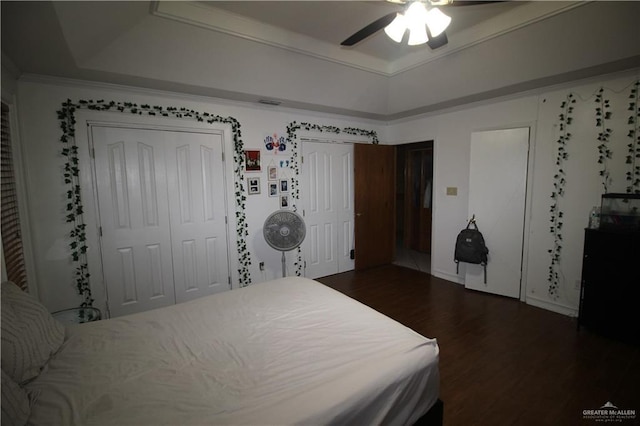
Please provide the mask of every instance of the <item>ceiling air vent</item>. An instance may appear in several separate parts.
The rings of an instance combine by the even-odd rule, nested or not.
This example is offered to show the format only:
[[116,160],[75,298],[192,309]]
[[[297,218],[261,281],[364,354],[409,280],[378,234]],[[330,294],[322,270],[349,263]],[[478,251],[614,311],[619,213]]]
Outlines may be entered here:
[[276,100],[266,99],[260,99],[258,102],[262,104],[274,106],[279,106],[282,102]]

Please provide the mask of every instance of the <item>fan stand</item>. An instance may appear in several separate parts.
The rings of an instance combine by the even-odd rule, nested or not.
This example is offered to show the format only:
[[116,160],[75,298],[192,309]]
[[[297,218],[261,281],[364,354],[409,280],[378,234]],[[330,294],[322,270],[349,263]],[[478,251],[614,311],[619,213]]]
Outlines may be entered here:
[[282,276],[285,277],[286,277],[286,260],[285,253],[286,252],[282,251],[281,264],[282,262]]
[[306,234],[306,230],[303,218],[297,213],[293,211],[281,209],[268,216],[263,227],[263,234],[268,245],[281,252],[282,276],[286,278],[286,252],[299,247],[303,241]]

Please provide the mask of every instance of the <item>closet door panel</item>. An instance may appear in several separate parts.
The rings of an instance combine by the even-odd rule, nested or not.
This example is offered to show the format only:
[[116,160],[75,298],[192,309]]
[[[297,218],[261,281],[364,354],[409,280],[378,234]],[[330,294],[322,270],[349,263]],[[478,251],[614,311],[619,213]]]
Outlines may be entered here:
[[226,206],[223,155],[223,143],[221,135],[173,132],[166,132],[168,192],[171,226],[171,236],[174,255],[174,270],[176,301],[180,302],[229,289],[229,271],[227,245]]
[[111,316],[118,316],[174,304],[173,275],[169,212],[166,188],[167,180],[165,165],[164,145],[162,132],[137,129],[102,127],[92,127],[92,135],[95,157],[96,182],[101,231],[103,272]]

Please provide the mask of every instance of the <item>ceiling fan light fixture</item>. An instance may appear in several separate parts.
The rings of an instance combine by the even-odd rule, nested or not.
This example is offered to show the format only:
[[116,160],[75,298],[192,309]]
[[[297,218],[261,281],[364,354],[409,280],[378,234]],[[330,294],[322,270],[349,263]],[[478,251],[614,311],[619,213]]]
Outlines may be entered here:
[[[451,18],[435,7],[428,9],[423,1],[418,0],[412,2],[408,7],[404,14],[397,13],[393,21],[384,28],[385,33],[394,41],[397,43],[401,42],[407,29],[409,30],[409,34],[408,45],[414,46],[423,44],[428,42],[431,37],[435,38],[441,35],[450,24]],[[442,0],[438,3],[448,4],[451,0]],[[429,31],[427,33],[427,26]]]
[[437,8],[433,8],[427,12],[426,17],[426,22],[432,36],[432,37],[436,37],[444,32],[451,22],[451,18],[445,14]]
[[394,41],[398,43],[401,42],[407,27],[406,19],[404,15],[398,13],[395,18],[390,24],[386,26],[384,30],[387,35]]
[[429,38],[424,24],[416,25],[410,28],[410,33],[408,43],[411,46],[423,44],[428,42]]
[[405,13],[405,17],[407,20],[407,25],[410,29],[413,25],[417,25],[419,23],[424,24],[427,19],[427,10],[424,4],[420,1],[415,1],[410,4]]
[[428,17],[427,10],[422,2],[416,1],[411,4],[405,13],[405,17],[407,21],[407,26],[410,30],[410,34],[408,42],[408,45],[418,45],[426,43],[429,39],[427,34],[425,25]]

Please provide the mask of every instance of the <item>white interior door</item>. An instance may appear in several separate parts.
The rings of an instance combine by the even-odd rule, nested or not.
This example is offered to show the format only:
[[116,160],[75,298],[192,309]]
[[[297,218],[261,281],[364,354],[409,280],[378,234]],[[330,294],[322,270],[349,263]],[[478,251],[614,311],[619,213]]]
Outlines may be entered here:
[[101,236],[104,279],[107,287],[110,313],[112,317],[175,304],[169,212],[166,187],[167,183],[163,136],[161,132],[103,127],[92,127],[95,157],[96,182],[100,215]]
[[222,137],[216,134],[171,132],[165,132],[168,185],[176,301],[181,302],[217,292],[229,289],[229,271],[227,247],[227,229],[225,221],[226,211]]
[[103,271],[110,313],[113,317],[169,305],[229,288],[228,247],[225,220],[225,191],[222,158],[223,144],[218,135],[154,130],[93,126],[92,131],[96,183],[100,221]]
[[303,247],[306,265],[305,277],[316,278],[354,269],[354,261],[351,257],[354,236],[353,181],[353,146],[349,144],[309,142],[302,142],[303,161],[302,166],[302,185],[303,213],[307,228],[307,234]]
[[487,283],[484,282],[484,271],[481,265],[463,264],[466,269],[465,287],[472,289],[516,298],[520,296],[527,173],[529,142],[529,128],[519,128],[502,130],[474,132],[471,137],[471,153],[469,195],[469,218],[475,215],[478,226],[483,235],[489,251],[487,270]]

